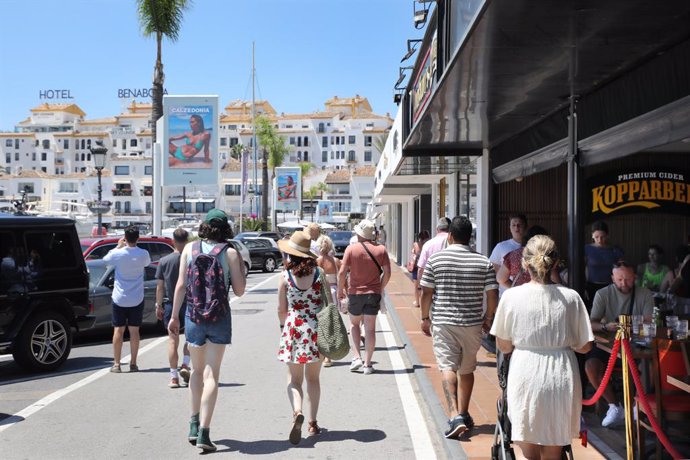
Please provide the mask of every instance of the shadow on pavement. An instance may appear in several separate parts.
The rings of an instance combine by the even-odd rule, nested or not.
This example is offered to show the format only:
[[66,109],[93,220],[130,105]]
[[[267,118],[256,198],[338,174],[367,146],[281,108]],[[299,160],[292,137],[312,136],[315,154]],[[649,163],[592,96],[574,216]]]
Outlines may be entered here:
[[313,448],[316,443],[341,441],[348,440],[353,440],[364,443],[376,442],[385,439],[386,435],[384,431],[373,429],[368,429],[353,431],[331,431],[324,428],[321,435],[304,438],[298,446],[293,446],[287,439],[283,440],[273,440],[243,441],[226,439],[214,441],[217,445],[226,447],[226,449],[219,449],[219,451],[237,452],[250,455],[265,455],[288,451],[292,449],[309,448]]
[[0,367],[0,386],[8,380],[12,379],[12,383],[20,383],[24,381],[36,381],[42,379],[91,371],[95,370],[99,370],[105,367],[110,367],[112,363],[112,358],[100,357],[77,357],[73,358],[69,358],[62,367],[56,371],[45,373],[32,373],[25,371],[13,362],[4,363]]
[[462,434],[458,439],[464,442],[470,442],[472,441],[471,437],[482,434],[494,434],[495,430],[495,425],[491,424],[484,424],[482,425],[477,425],[470,430]]
[[0,413],[0,426],[6,425],[19,422],[24,420],[24,417],[4,413]]

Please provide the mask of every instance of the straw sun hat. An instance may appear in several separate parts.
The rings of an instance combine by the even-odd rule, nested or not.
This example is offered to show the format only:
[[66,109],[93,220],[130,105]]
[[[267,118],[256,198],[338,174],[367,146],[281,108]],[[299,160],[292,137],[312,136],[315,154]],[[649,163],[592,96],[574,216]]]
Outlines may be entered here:
[[310,250],[311,242],[310,236],[304,231],[295,231],[289,240],[282,240],[278,241],[279,249],[284,253],[305,258],[317,258],[317,256]]

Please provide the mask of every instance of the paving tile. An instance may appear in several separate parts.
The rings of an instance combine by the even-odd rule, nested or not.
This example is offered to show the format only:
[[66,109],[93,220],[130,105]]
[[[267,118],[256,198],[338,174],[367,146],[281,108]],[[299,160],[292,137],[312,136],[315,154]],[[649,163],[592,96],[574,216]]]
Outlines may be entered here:
[[[494,356],[489,356],[485,350],[481,349],[477,357],[478,364],[472,398],[470,405],[470,411],[477,426],[469,435],[461,437],[459,442],[470,459],[490,459],[490,450],[492,445],[496,419],[496,402],[500,394]],[[442,407],[445,407],[441,383],[441,374],[438,370],[433,353],[431,338],[424,335],[419,329],[421,313],[420,309],[412,306],[414,298],[414,285],[407,272],[393,264],[391,279],[387,287],[387,293],[403,328],[404,328],[410,343],[426,370],[426,374]],[[574,439],[572,445],[574,457],[578,459],[605,459],[591,444],[588,448],[583,448],[578,440]]]

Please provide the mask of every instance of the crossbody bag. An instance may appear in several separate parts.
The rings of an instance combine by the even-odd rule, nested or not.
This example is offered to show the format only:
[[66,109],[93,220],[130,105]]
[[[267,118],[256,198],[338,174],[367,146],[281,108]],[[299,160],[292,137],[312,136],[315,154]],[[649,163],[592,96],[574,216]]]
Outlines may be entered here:
[[363,242],[360,242],[364,248],[367,253],[376,265],[379,271],[379,276],[381,282],[382,280],[384,275],[384,271],[379,263]]

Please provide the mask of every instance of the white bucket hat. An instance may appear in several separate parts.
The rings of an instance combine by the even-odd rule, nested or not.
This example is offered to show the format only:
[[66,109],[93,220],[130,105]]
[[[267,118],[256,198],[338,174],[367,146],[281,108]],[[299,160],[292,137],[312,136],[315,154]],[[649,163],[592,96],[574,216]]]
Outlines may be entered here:
[[375,236],[375,225],[372,221],[366,220],[362,220],[355,226],[354,230],[357,235],[367,240],[373,240]]

